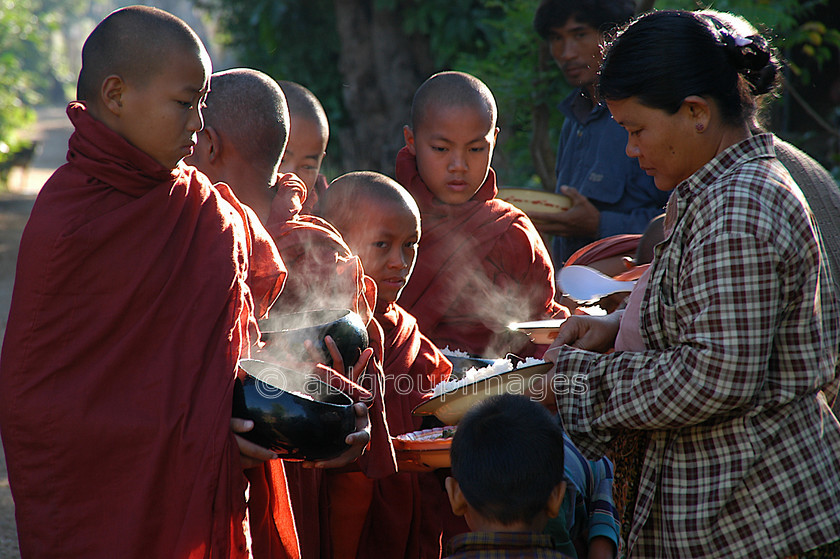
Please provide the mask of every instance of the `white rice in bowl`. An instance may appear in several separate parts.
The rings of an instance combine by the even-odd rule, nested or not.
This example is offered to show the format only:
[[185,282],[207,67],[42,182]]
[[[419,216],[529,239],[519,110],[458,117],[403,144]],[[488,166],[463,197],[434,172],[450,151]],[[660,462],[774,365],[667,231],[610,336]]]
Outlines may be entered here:
[[[482,379],[514,370],[513,364],[509,359],[501,358],[493,360],[493,364],[480,368],[471,368],[466,370],[462,378],[457,380],[449,380],[441,382],[434,387],[432,397],[436,397],[456,390],[462,387],[469,385]],[[530,357],[526,357],[516,368],[522,368],[543,363],[543,360]]]

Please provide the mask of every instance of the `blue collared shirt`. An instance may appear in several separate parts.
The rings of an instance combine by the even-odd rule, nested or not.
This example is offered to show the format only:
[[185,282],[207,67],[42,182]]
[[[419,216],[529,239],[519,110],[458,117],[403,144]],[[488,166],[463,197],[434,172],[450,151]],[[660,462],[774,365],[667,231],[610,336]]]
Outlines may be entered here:
[[566,237],[556,236],[553,245],[554,265],[559,268],[566,259],[579,248],[600,238],[623,233],[643,233],[650,220],[663,212],[669,193],[657,189],[652,178],[642,171],[637,161],[626,155],[627,132],[613,119],[604,103],[596,105],[581,121],[575,115],[575,108],[581,114],[580,106],[589,107],[590,101],[582,89],[577,89],[559,105],[559,109],[567,116],[561,130],[556,165],[557,180],[555,190],[558,194],[562,185],[571,186],[587,197],[601,213],[600,226],[597,237]]

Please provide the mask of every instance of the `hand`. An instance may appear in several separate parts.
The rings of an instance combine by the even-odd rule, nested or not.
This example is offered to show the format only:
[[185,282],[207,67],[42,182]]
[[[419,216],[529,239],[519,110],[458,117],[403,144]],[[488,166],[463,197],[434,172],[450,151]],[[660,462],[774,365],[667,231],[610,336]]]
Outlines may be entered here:
[[575,315],[568,318],[560,327],[557,337],[544,355],[544,360],[556,363],[559,348],[564,345],[569,345],[576,348],[599,352],[609,351],[614,345],[623,311],[617,311],[604,316]]
[[[355,381],[365,369],[369,360],[373,354],[372,348],[367,348],[361,352],[360,356],[356,363],[351,366],[349,370],[345,370],[344,362],[336,343],[332,337],[328,335],[323,339],[333,361],[332,368],[343,376]],[[322,361],[322,357],[314,345],[310,340],[305,340],[304,345],[313,363],[318,363]]]
[[[321,364],[316,365],[313,371],[318,378],[330,386],[347,394],[355,401],[371,404],[373,400],[373,395],[369,390],[358,383],[370,359],[373,355],[373,348],[363,350],[355,365],[348,370],[355,378],[351,379],[345,376],[343,361],[334,342],[328,335],[325,340],[327,346],[333,357],[333,369]],[[307,349],[314,351],[310,344]]]
[[562,236],[593,237],[597,236],[600,225],[600,212],[589,200],[575,189],[568,186],[562,186],[560,192],[572,199],[572,206],[567,210],[556,212],[532,212],[528,214],[530,218],[541,233],[545,233]]
[[348,435],[345,440],[346,444],[350,445],[350,448],[337,457],[328,460],[314,461],[306,461],[301,464],[306,468],[336,468],[345,466],[355,461],[362,455],[370,440],[370,425],[367,407],[361,403],[357,403],[353,405],[356,415],[356,431]]
[[[265,461],[278,458],[277,454],[246,439],[238,435],[234,435],[239,447],[241,460],[243,469],[253,468],[262,465]],[[250,431],[254,426],[254,421],[238,418],[231,418],[231,430],[235,433],[242,433]]]

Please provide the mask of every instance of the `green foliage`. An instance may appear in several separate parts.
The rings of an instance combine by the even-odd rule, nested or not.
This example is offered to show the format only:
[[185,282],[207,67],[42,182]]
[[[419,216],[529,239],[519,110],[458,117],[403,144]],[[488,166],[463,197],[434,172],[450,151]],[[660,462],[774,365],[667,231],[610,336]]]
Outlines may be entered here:
[[37,57],[43,48],[42,40],[39,35],[39,22],[32,12],[33,1],[27,0],[14,2],[3,0],[0,4],[0,140],[5,146],[1,151],[9,152],[11,144],[15,143],[14,132],[22,126],[34,120],[34,113],[30,106],[40,99],[35,92],[40,84],[38,74],[26,68],[26,61]]
[[306,2],[263,0],[195,0],[196,5],[211,14],[212,20],[219,22],[222,42],[236,51],[243,65],[258,69],[278,80],[290,80],[301,84],[313,91],[322,103],[333,124],[342,122],[344,112],[337,63],[340,47],[336,32],[335,14],[331,0],[310,0]]
[[533,106],[543,104],[548,105],[550,144],[555,147],[564,117],[554,108],[570,91],[555,63],[550,58],[540,63],[539,55],[541,40],[532,28],[532,22],[539,0],[484,0],[487,17],[478,23],[488,39],[486,52],[464,51],[456,57],[455,68],[472,74],[483,80],[493,92],[499,106],[500,143],[495,161],[500,183],[520,186],[539,187],[539,178],[534,174],[530,148],[533,125]]
[[55,92],[64,100],[63,86],[72,82],[65,55],[66,50],[57,32],[61,26],[79,8],[75,4],[56,0],[0,0],[0,160],[14,153],[24,142],[17,137],[16,132],[36,119],[33,107]]
[[[553,61],[540,56],[541,41],[531,27],[538,0],[370,0],[370,10],[392,10],[400,17],[406,37],[428,37],[429,55],[437,70],[454,69],[472,73],[487,83],[496,97],[500,112],[500,143],[494,163],[503,184],[538,186],[530,151],[534,106],[547,105],[551,146],[555,146],[563,117],[555,107],[570,91]],[[331,0],[193,0],[204,7],[223,28],[228,42],[240,55],[242,64],[258,68],[278,79],[290,79],[301,83],[313,90],[325,106],[334,127],[346,125],[338,67],[338,57],[341,47],[336,33],[334,8]],[[808,24],[798,26],[806,13],[827,0],[717,0],[712,5],[691,0],[656,0],[656,9],[696,9],[706,7],[741,14],[760,28],[772,30],[778,47],[789,49],[797,46],[820,65],[826,62],[840,43],[840,32]],[[792,65],[792,70],[807,80],[807,69]],[[408,40],[398,48],[414,48]]]
[[[807,19],[816,9],[827,4],[827,0],[719,0],[710,6],[716,10],[730,12],[740,15],[750,22],[766,35],[781,52],[786,53],[785,62],[793,74],[805,85],[811,84],[813,78],[809,67],[814,67],[821,70],[826,62],[836,57],[840,46],[840,30],[827,27],[824,23]],[[708,6],[699,2],[690,0],[660,0],[657,4],[657,9],[700,9]],[[796,53],[797,61],[792,57],[791,53]]]

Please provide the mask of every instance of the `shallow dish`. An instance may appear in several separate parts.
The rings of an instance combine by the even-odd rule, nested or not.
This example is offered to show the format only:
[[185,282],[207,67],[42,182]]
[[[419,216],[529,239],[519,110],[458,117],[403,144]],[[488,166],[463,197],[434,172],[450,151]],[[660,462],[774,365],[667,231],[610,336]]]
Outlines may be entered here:
[[412,414],[418,416],[433,415],[447,425],[456,425],[472,406],[490,397],[501,394],[524,394],[528,388],[532,388],[532,378],[547,373],[554,364],[543,362],[538,364],[520,367],[509,371],[494,374],[463,385],[449,392],[445,392],[420,404],[413,409]]
[[391,438],[395,450],[399,471],[429,471],[440,468],[450,468],[450,449],[455,427],[447,426],[408,433]]
[[242,381],[237,379],[234,393],[233,416],[253,420],[254,428],[241,436],[286,458],[312,460],[328,459],[337,456],[348,448],[345,442],[346,436],[355,431],[355,415],[350,397],[325,383],[313,375],[287,369],[278,365],[254,359],[241,359],[238,366],[247,373]]
[[510,329],[520,331],[528,335],[533,342],[537,344],[551,344],[557,336],[561,325],[567,319],[552,319],[536,321],[513,323],[507,326]]
[[508,187],[499,189],[497,197],[506,201],[515,206],[527,214],[533,212],[555,212],[564,211],[570,208],[572,203],[570,198],[564,195],[533,189]]

